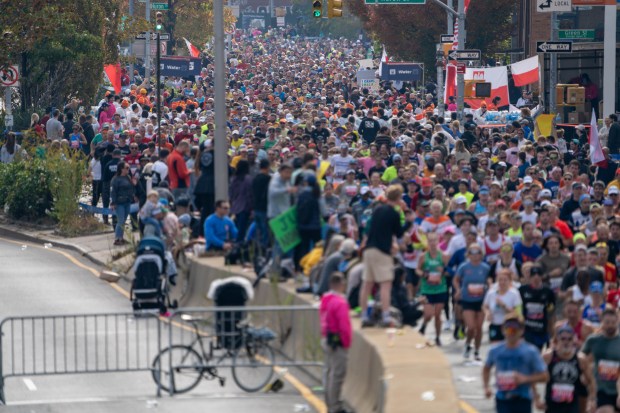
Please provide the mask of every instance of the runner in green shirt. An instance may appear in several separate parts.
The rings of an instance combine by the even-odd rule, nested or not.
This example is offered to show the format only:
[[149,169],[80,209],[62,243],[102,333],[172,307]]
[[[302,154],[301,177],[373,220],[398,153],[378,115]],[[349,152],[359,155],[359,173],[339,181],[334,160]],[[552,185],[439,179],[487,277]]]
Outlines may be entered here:
[[435,233],[431,233],[427,234],[427,251],[420,258],[418,262],[418,271],[421,276],[421,293],[425,296],[427,301],[424,306],[424,318],[423,323],[420,329],[420,333],[424,335],[427,323],[434,317],[435,321],[436,336],[435,341],[438,346],[442,345],[440,344],[441,325],[442,327],[441,313],[448,298],[447,291],[447,283],[444,274],[444,257],[438,247],[438,235]]

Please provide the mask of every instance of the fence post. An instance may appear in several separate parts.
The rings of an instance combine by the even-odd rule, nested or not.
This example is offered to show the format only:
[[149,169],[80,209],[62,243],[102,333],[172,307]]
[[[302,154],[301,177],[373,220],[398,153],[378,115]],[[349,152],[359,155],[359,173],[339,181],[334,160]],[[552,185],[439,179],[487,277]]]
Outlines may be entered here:
[[4,334],[3,330],[5,319],[0,324],[0,405],[6,405],[6,402],[4,390],[4,385],[3,362],[3,338]]
[[[162,346],[162,341],[161,328],[162,320],[158,317],[156,315],[155,319],[157,323],[157,334],[158,352],[156,357],[160,355],[161,354]],[[158,383],[157,390],[157,397],[160,398],[161,396],[161,369],[161,359],[158,367],[159,371],[155,372],[159,378],[160,379],[156,382]]]

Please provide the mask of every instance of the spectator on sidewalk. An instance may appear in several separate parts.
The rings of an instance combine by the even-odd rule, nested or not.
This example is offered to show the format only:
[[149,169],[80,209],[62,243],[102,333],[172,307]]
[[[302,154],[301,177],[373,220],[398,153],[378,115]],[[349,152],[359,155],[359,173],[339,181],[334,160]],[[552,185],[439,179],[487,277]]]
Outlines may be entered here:
[[252,185],[253,197],[252,195],[254,219],[258,233],[258,237],[261,247],[266,249],[268,247],[269,237],[267,218],[268,194],[269,184],[271,179],[270,170],[270,163],[266,158],[259,161],[259,172],[253,180]]
[[322,345],[325,356],[325,380],[324,384],[327,409],[328,413],[340,413],[345,412],[341,397],[341,393],[346,374],[348,359],[348,353],[352,340],[352,329],[350,320],[348,303],[344,295],[346,285],[343,275],[339,273],[333,273],[329,281],[330,290],[321,298],[320,311],[321,333],[323,338]]
[[204,230],[207,251],[221,251],[228,252],[233,249],[234,242],[237,238],[238,234],[237,228],[232,220],[229,216],[230,205],[227,201],[219,200],[215,204],[215,212],[208,217],[205,221]]
[[183,139],[168,157],[167,161],[169,180],[169,186],[173,193],[175,200],[182,196],[187,195],[190,182],[189,176],[190,172],[187,167],[185,157],[189,155],[191,147],[188,141],[184,140]]
[[130,212],[130,206],[134,199],[134,184],[129,176],[129,165],[122,161],[117,164],[116,174],[111,182],[111,201],[110,206],[115,212],[117,219],[115,230],[115,238],[114,245],[123,245],[127,243],[124,239],[124,229],[125,223]]

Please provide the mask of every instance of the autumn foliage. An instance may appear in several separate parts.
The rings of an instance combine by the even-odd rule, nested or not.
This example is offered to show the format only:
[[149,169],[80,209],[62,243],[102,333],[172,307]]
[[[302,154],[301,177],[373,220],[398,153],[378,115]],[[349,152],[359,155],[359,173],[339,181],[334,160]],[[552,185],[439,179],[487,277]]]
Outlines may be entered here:
[[[435,50],[441,34],[447,33],[447,16],[446,11],[429,0],[425,5],[365,5],[363,0],[350,0],[348,4],[351,11],[360,18],[365,27],[379,42],[385,45],[389,55],[395,60],[420,62],[425,63],[427,74],[433,72],[435,65]],[[515,7],[516,0],[471,0],[466,20],[467,36],[466,48],[475,48],[483,50],[483,57],[499,51],[511,36],[511,17]],[[454,0],[454,8],[458,1]]]

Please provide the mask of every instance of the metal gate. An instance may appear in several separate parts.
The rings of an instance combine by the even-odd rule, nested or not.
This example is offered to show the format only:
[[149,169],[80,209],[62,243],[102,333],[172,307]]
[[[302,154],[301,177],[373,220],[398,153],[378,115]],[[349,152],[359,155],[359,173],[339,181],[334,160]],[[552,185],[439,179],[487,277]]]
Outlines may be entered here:
[[[222,340],[244,340],[237,326],[253,325],[257,328],[267,328],[275,333],[276,337],[268,343],[277,356],[265,365],[274,370],[293,366],[303,368],[316,379],[320,380],[323,354],[320,345],[320,330],[317,309],[311,306],[274,306],[270,307],[222,307],[177,309],[168,318],[152,313],[112,313],[9,317],[0,322],[0,403],[6,404],[4,388],[5,380],[12,377],[94,373],[115,373],[147,371],[159,376],[163,367],[158,364],[155,368],[154,360],[165,348],[177,345],[190,345],[198,334],[202,343],[213,349],[227,349]],[[220,358],[217,367],[232,367],[232,356],[230,352]],[[222,331],[220,322],[235,323],[234,331]],[[157,396],[161,396],[162,384],[156,382]]]

